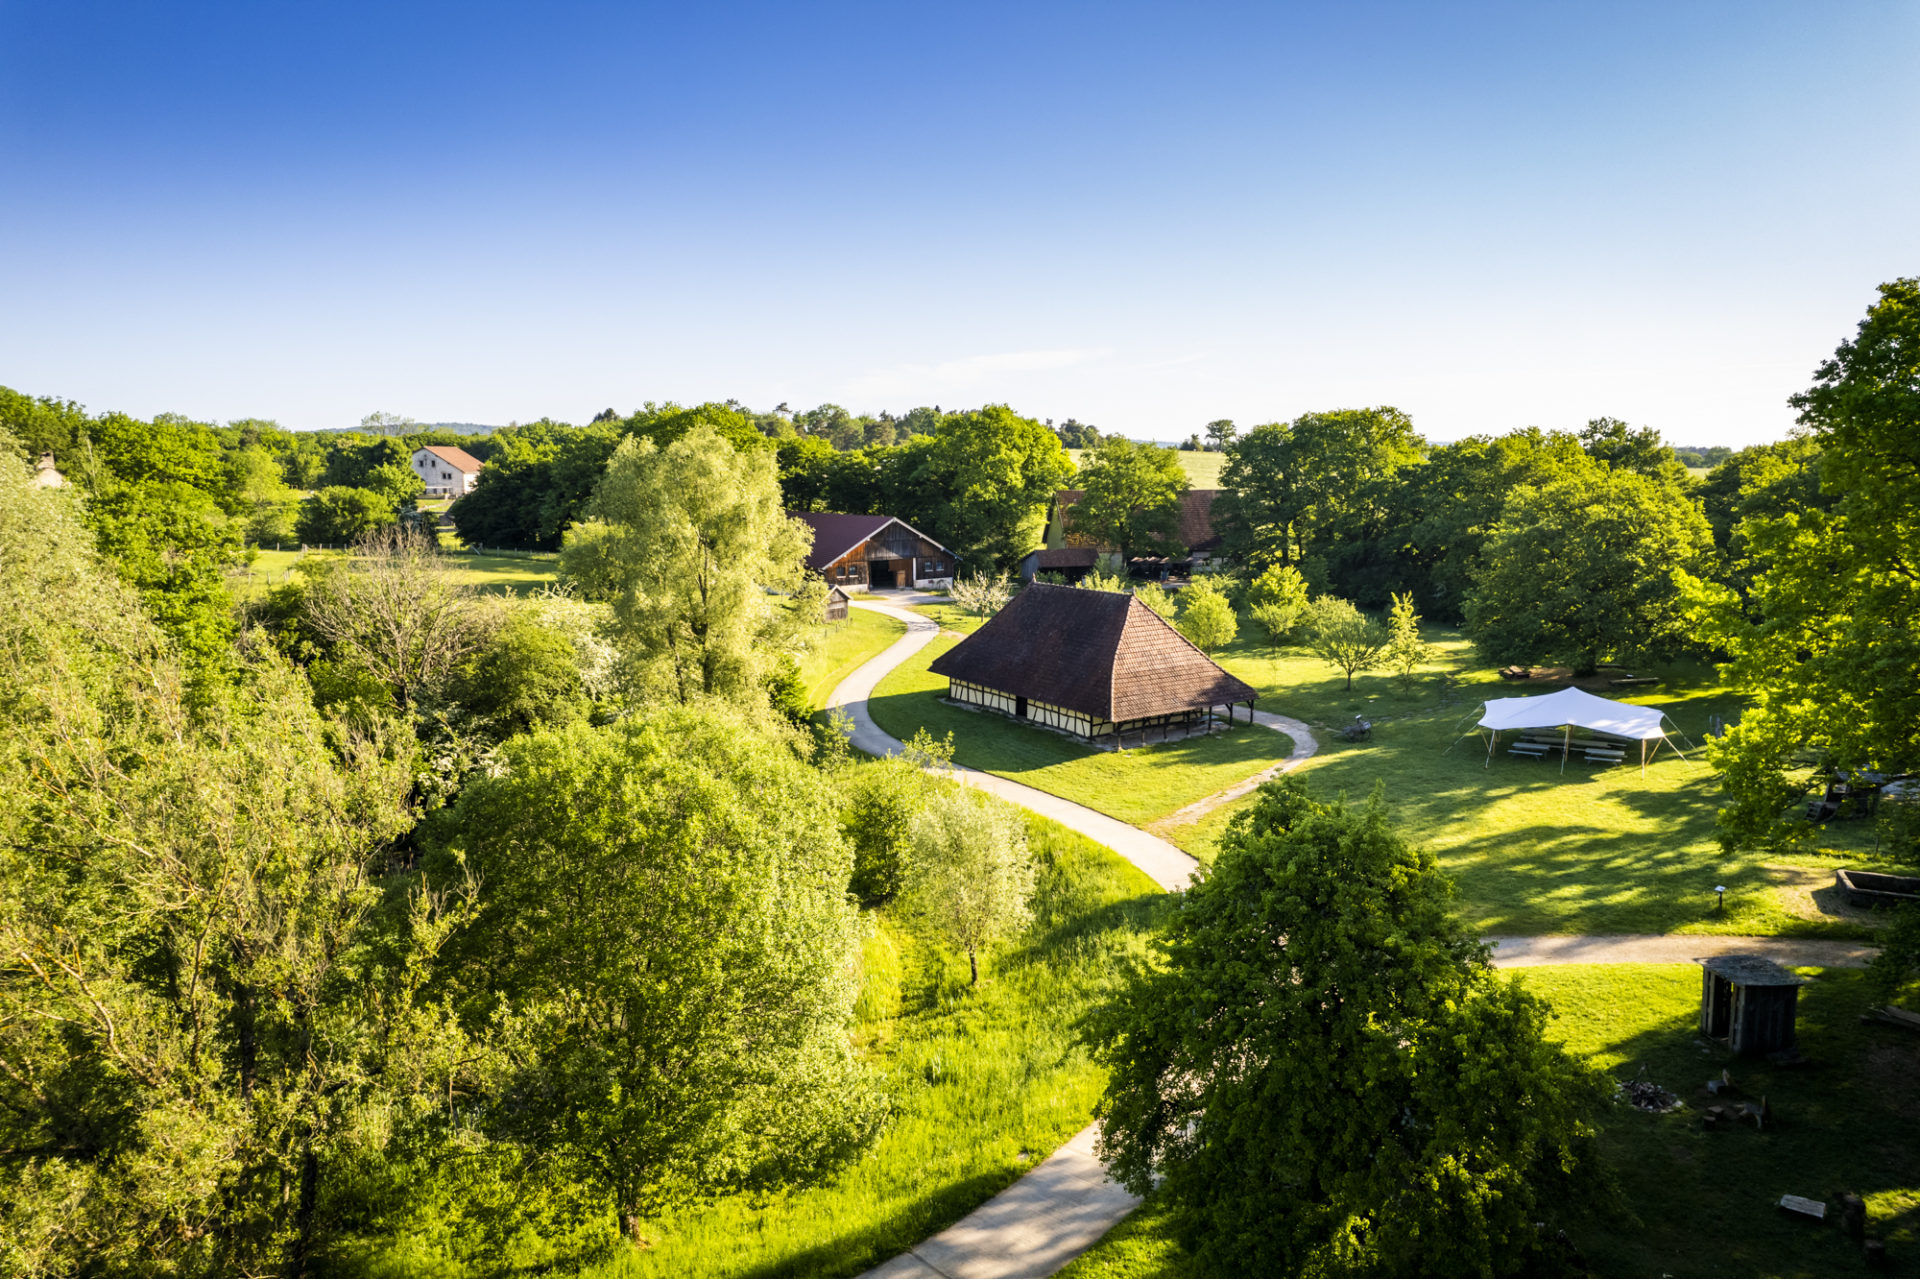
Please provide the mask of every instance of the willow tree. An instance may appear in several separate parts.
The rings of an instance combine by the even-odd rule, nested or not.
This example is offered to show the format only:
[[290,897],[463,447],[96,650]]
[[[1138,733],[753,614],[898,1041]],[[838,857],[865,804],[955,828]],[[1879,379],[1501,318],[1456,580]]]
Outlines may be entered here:
[[616,449],[581,522],[568,532],[561,560],[563,575],[612,605],[609,637],[620,650],[629,692],[644,698],[663,694],[682,705],[707,696],[739,701],[761,697],[765,678],[797,621],[782,597],[803,585],[810,536],[806,526],[784,514],[773,453],[764,450],[738,451],[711,427],[702,424],[663,448],[646,439],[627,439]]

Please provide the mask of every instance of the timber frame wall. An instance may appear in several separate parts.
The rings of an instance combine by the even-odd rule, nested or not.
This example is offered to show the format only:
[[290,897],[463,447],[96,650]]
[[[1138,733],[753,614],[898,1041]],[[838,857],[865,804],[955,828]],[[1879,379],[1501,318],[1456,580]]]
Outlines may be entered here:
[[[949,682],[949,699],[958,704],[994,711],[1012,718],[1093,741],[1110,737],[1123,741],[1126,735],[1138,732],[1144,745],[1149,729],[1160,728],[1164,741],[1177,727],[1183,735],[1204,722],[1210,729],[1215,717],[1212,708],[1185,710],[1118,723],[1034,699],[1024,699],[977,684],[951,678]],[[1235,723],[1231,704],[1226,704],[1228,724]]]

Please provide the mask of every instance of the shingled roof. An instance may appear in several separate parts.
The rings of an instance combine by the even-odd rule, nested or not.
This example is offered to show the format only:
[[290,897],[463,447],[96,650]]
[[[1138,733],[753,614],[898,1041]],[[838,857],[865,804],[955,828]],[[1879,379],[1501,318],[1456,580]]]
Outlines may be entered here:
[[1253,700],[1254,688],[1227,673],[1131,594],[1034,583],[1021,590],[1000,612],[929,666],[933,673],[1117,722]]
[[909,533],[945,551],[945,547],[893,516],[795,511],[789,509],[788,516],[806,523],[813,531],[813,542],[807,557],[808,567],[820,572],[865,542],[875,537],[890,525],[898,524]]

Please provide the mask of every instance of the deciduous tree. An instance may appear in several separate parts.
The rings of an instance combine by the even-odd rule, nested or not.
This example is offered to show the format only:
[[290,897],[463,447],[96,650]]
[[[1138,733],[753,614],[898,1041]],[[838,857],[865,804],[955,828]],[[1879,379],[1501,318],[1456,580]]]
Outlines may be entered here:
[[967,953],[973,984],[979,981],[979,954],[1025,926],[1030,918],[1028,904],[1035,878],[1024,822],[1017,810],[976,790],[949,783],[926,797],[911,822],[912,863],[909,872],[909,900],[956,946]]
[[1237,633],[1238,623],[1234,610],[1226,594],[1212,578],[1197,575],[1181,593],[1179,617],[1176,626],[1180,633],[1204,653],[1211,653],[1231,642]]
[[1313,654],[1346,674],[1348,692],[1355,674],[1378,666],[1388,637],[1379,624],[1363,614],[1350,602],[1331,596],[1320,596],[1309,606],[1303,625],[1306,646]]
[[697,708],[672,707],[604,729],[577,725],[512,739],[501,748],[501,769],[467,786],[452,812],[442,874],[470,869],[484,886],[478,917],[450,946],[456,998],[475,1027],[492,1022],[503,1000],[516,1031],[518,1069],[491,1101],[493,1133],[597,1188],[632,1238],[649,1215],[704,1194],[804,1180],[858,1148],[874,1131],[883,1107],[849,1045],[860,926],[846,893],[851,864],[823,776],[741,711],[711,703]]
[[1230,823],[1211,873],[1177,900],[1160,943],[1164,962],[1141,970],[1095,1025],[1094,1044],[1110,1081],[1098,1106],[1102,1157],[1135,1193],[1156,1192],[1198,1275],[1518,1276],[1556,1274],[1555,1233],[1598,1179],[1590,1121],[1605,1097],[1595,1078],[1547,1040],[1548,1007],[1489,968],[1484,949],[1448,915],[1449,888],[1427,854],[1393,831],[1378,795],[1359,811],[1315,801],[1297,778],[1263,785],[1253,807]]
[[1412,690],[1419,668],[1431,660],[1434,648],[1421,637],[1419,624],[1421,619],[1415,611],[1413,597],[1410,593],[1393,595],[1388,624],[1388,640],[1382,655],[1385,665],[1392,670],[1403,692]]
[[712,430],[700,425],[664,448],[644,439],[629,439],[616,450],[583,521],[567,533],[561,571],[588,595],[611,602],[610,637],[624,654],[629,688],[640,698],[662,694],[683,704],[708,696],[764,704],[764,676],[789,630],[800,624],[771,592],[790,592],[801,583],[810,533],[783,511],[771,448],[739,452]]
[[1179,551],[1179,504],[1190,483],[1175,451],[1116,435],[1102,438],[1081,468],[1078,481],[1084,493],[1068,512],[1069,532],[1100,545],[1118,548],[1123,562],[1142,552],[1171,556]]

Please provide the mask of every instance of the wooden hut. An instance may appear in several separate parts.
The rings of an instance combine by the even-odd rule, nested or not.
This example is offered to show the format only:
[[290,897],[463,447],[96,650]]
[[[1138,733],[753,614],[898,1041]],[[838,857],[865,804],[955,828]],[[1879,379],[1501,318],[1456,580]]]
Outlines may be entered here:
[[824,607],[824,621],[843,621],[847,620],[850,603],[850,594],[839,585],[829,585]]
[[1733,1052],[1740,1055],[1763,1055],[1794,1047],[1798,988],[1805,982],[1780,966],[1759,956],[1735,954],[1718,956],[1703,961],[1703,988],[1700,1021],[1702,1033],[1708,1038],[1725,1040]]
[[1131,594],[1036,583],[1024,587],[1007,606],[959,644],[935,660],[928,669],[949,679],[949,698],[958,704],[991,710],[1092,741],[1125,744],[1126,735],[1139,733],[1142,741],[1155,729],[1164,737],[1211,723],[1217,711],[1233,721],[1237,705],[1247,705],[1250,719],[1256,690],[1222,669]]

